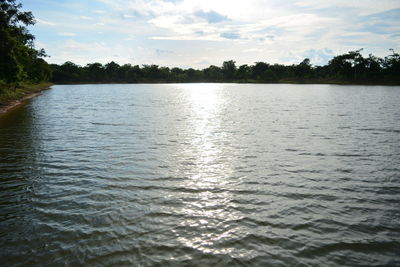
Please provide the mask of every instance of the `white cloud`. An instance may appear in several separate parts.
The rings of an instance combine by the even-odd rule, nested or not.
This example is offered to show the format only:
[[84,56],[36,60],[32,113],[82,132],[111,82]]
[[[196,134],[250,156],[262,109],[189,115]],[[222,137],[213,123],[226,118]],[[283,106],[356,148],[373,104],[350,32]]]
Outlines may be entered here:
[[57,24],[53,22],[46,20],[38,18],[35,19],[38,24],[40,24],[50,26],[56,26]]
[[68,37],[72,36],[76,36],[76,33],[68,32],[62,32],[58,33],[58,35],[63,36],[68,36]]
[[[189,0],[173,1],[151,0],[99,0],[101,4],[86,13],[91,17],[76,14],[72,20],[68,11],[57,17],[50,17],[51,21],[38,19],[38,26],[58,26],[59,33],[54,35],[73,36],[75,40],[53,42],[48,53],[53,56],[51,60],[56,61],[77,60],[80,64],[96,61],[106,62],[111,59],[121,63],[133,62],[144,64],[154,63],[162,65],[204,67],[208,64],[220,65],[224,60],[233,59],[239,64],[252,63],[256,61],[266,61],[272,63],[297,63],[309,54],[314,64],[324,64],[331,55],[363,47],[366,53],[373,53],[379,56],[387,54],[387,48],[400,48],[398,41],[400,34],[398,19],[383,16],[374,17],[370,14],[400,8],[400,2],[392,0],[371,1],[333,0],[329,1],[303,0],[282,1],[278,0],[249,0],[245,1],[231,0]],[[174,51],[174,53],[165,53],[156,51]]]
[[87,20],[93,20],[93,17],[85,16],[79,16],[80,19]]
[[376,13],[398,8],[400,7],[398,0],[379,0],[381,1],[373,0],[341,0],[327,1],[305,0],[300,0],[302,1],[297,1],[296,5],[299,6],[317,8],[336,8],[340,7],[347,8],[353,8],[359,11],[358,15],[364,15],[372,13]]
[[99,62],[103,64],[114,60],[123,63],[128,63],[133,61],[133,51],[121,45],[115,45],[111,47],[105,43],[97,42],[92,42],[88,43],[80,42],[71,39],[61,43],[59,43],[55,46],[43,46],[48,53],[52,55],[47,61],[57,63],[62,63],[66,61],[71,61],[77,64],[84,65],[88,63]]
[[254,52],[262,52],[263,50],[264,49],[256,48],[251,48],[249,49],[245,49],[243,52],[249,53]]

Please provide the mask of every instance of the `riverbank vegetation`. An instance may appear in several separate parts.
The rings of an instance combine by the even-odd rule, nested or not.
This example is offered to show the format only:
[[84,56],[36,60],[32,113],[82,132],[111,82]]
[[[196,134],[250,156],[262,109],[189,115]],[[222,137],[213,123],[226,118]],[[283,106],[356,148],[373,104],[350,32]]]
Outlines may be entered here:
[[28,31],[27,26],[35,24],[35,20],[31,12],[25,12],[20,10],[22,5],[15,2],[15,0],[2,0],[0,3],[0,105],[4,105],[11,101],[19,99],[29,93],[36,92],[41,89],[47,88],[50,84],[46,82],[50,79],[51,73],[50,65],[44,59],[46,56],[44,49],[36,49],[34,46],[34,36]]
[[257,62],[253,65],[243,65],[237,66],[233,60],[223,62],[222,66],[213,66],[199,70],[191,68],[187,69],[163,67],[156,65],[134,65],[128,64],[122,65],[112,62],[103,65],[99,63],[92,63],[85,66],[80,66],[71,62],[66,62],[61,65],[51,64],[52,76],[51,81],[55,83],[121,83],[196,82],[235,82],[258,83],[277,83],[281,82],[294,83],[327,83],[350,84],[400,84],[400,55],[393,50],[387,57],[380,58],[370,54],[367,58],[363,56],[361,50],[351,51],[345,54],[333,57],[325,66],[313,66],[308,58],[304,59],[301,63],[292,65],[272,64],[264,62]]
[[25,83],[21,83],[14,89],[3,89],[8,87],[3,84],[0,84],[0,88],[2,88],[2,93],[0,93],[0,108],[4,105],[6,105],[11,102],[17,100],[24,98],[27,95],[40,92],[41,91],[48,88],[53,84],[49,82],[31,83],[27,83],[23,82]]

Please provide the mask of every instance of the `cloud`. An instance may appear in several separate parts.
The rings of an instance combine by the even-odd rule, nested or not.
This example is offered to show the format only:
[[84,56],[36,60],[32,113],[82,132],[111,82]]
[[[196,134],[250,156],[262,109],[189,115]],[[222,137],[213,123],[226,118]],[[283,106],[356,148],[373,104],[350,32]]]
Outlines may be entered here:
[[72,36],[76,36],[76,34],[71,32],[61,32],[57,34],[61,36],[66,36],[71,37]]
[[337,8],[344,7],[342,8],[352,9],[353,13],[356,9],[357,15],[365,15],[378,12],[383,12],[392,9],[399,8],[399,0],[383,0],[379,1],[373,0],[364,0],[360,1],[350,0],[341,0],[327,1],[305,0],[300,1],[296,1],[296,6],[310,7],[314,9],[331,8]]
[[309,58],[312,64],[319,65],[323,65],[327,63],[331,59],[335,56],[334,52],[330,49],[327,48],[323,49],[317,49],[319,50],[311,49],[307,50],[302,54],[302,58]]
[[[245,1],[215,0],[93,0],[90,4],[79,2],[79,8],[61,1],[55,1],[49,11],[38,5],[35,11],[35,1],[27,1],[30,8],[38,19],[38,24],[34,27],[37,38],[51,56],[51,62],[71,60],[82,62],[104,61],[110,59],[123,63],[135,61],[144,64],[152,63],[161,65],[203,67],[207,64],[220,65],[225,59],[234,59],[240,64],[249,64],[259,61],[290,64],[299,62],[308,56],[314,64],[322,64],[328,60],[330,56],[363,47],[366,55],[372,53],[378,56],[386,56],[390,47],[400,51],[399,37],[400,33],[399,17],[400,13],[400,2],[396,0],[365,0],[361,1],[345,0],[318,1],[314,0],[249,0]],[[75,43],[71,40],[66,41],[66,36],[74,36]]]
[[251,48],[250,49],[246,49],[242,52],[248,53],[257,52],[262,52],[263,50],[264,49],[256,48]]
[[53,22],[38,18],[35,19],[38,24],[40,24],[50,26],[56,26],[57,24]]
[[51,56],[48,61],[52,63],[62,63],[66,61],[71,61],[77,64],[84,65],[88,63],[99,62],[103,64],[113,61],[124,64],[132,62],[134,53],[133,49],[130,49],[119,44],[111,46],[101,42],[81,42],[69,39],[51,46],[41,43],[40,43]]
[[224,21],[228,21],[230,20],[228,17],[218,13],[218,12],[213,11],[213,10],[206,12],[202,10],[199,10],[194,13],[195,16],[205,19],[208,23],[216,23]]
[[270,26],[263,27],[263,28],[256,31],[257,33],[268,34],[280,35],[284,33],[286,33],[285,32],[284,28],[280,27],[276,25],[268,25]]
[[93,20],[93,17],[85,16],[79,16],[80,19],[87,20]]
[[160,56],[167,54],[172,54],[175,52],[171,50],[156,49],[156,51],[155,49],[157,55]]
[[375,13],[364,16],[361,16],[354,20],[358,26],[358,31],[363,32],[369,32],[377,34],[392,34],[396,32],[400,34],[400,27],[398,22],[398,18],[400,18],[400,9],[393,9],[383,12]]
[[236,33],[232,32],[224,32],[226,33],[221,33],[220,36],[227,39],[240,39],[240,35]]

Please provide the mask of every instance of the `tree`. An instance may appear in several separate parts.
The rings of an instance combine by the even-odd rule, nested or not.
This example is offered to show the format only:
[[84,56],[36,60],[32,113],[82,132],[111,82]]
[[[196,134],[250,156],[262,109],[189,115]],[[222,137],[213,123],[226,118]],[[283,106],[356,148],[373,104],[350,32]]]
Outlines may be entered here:
[[243,64],[245,65],[242,65],[238,68],[237,73],[237,77],[242,80],[247,80],[249,78],[251,69],[250,68],[247,64]]
[[175,67],[171,69],[170,72],[171,77],[172,81],[179,82],[180,82],[184,81],[185,77],[184,70],[180,69],[182,68]]
[[342,55],[336,56],[328,62],[328,66],[330,70],[330,76],[334,77],[336,79],[344,80],[348,80],[350,79],[353,72],[352,67],[352,63],[348,60],[351,59],[350,55],[346,54]]
[[275,81],[278,81],[282,79],[287,77],[288,75],[288,71],[286,66],[278,64],[275,64],[269,67],[272,71],[273,71],[275,79]]
[[214,65],[212,65],[207,68],[203,70],[203,74],[207,81],[213,82],[217,82],[222,80],[222,72],[221,68],[218,67]]
[[[224,61],[221,67],[212,65],[202,70],[162,67],[155,65],[134,66],[127,64],[121,66],[114,62],[107,63],[103,66],[99,63],[89,64],[83,68],[71,62],[67,62],[61,65],[52,65],[53,73],[52,80],[56,82],[123,82],[131,83],[146,82],[230,82],[234,81],[249,82],[263,82],[267,83],[288,81],[297,82],[341,82],[400,84],[400,55],[392,50],[392,54],[383,59],[370,55],[365,59],[361,54],[359,49],[345,54],[336,56],[325,66],[313,66],[308,58],[297,64],[287,65],[277,64],[271,65],[264,62],[257,62],[253,65],[242,65],[236,69],[235,60]],[[45,78],[49,72],[34,73],[30,71],[27,76]],[[36,60],[35,64],[40,64],[41,60]]]
[[16,56],[16,52],[17,46],[16,42],[10,35],[6,30],[0,29],[0,80],[4,80],[7,84],[15,84],[24,78],[24,74],[22,65],[18,61]]
[[384,58],[383,63],[384,68],[385,66],[385,78],[392,80],[398,83],[400,82],[400,55],[397,53],[392,49],[389,50],[393,53],[392,54]]
[[106,76],[108,81],[117,81],[118,79],[117,75],[119,67],[121,66],[113,61],[110,61],[112,62],[106,64],[104,67]]
[[[34,18],[31,12],[26,12],[20,11],[22,5],[14,0],[0,0],[0,80],[4,80],[7,84],[14,84],[14,88],[21,80],[28,79],[32,81],[39,81],[48,78],[50,74],[50,69],[46,62],[40,59],[46,55],[43,50],[34,50],[34,35],[30,34],[26,27],[35,23]],[[34,68],[38,68],[38,70],[34,70]]]
[[234,79],[235,77],[236,72],[237,68],[236,69],[235,61],[231,60],[227,61],[224,61],[222,67],[222,72],[225,79],[230,80]]
[[252,74],[253,78],[257,80],[261,80],[263,75],[268,68],[269,66],[269,64],[262,62],[256,62],[254,66],[252,66]]
[[364,73],[363,77],[360,77],[364,80],[369,81],[381,81],[382,79],[382,66],[383,60],[369,53],[369,57],[364,59]]
[[355,51],[351,51],[347,53],[342,55],[336,56],[331,60],[329,61],[328,65],[331,71],[331,73],[335,78],[343,80],[352,81],[350,80],[357,81],[358,77],[362,76],[362,74],[365,68],[364,63],[365,65],[365,60],[360,53],[364,49],[360,49]]
[[296,78],[301,79],[310,78],[312,75],[312,67],[309,58],[305,58],[303,61],[296,66],[294,66],[294,69]]
[[142,71],[143,75],[144,78],[148,81],[153,81],[157,80],[160,76],[159,67],[158,65],[153,64],[151,65],[143,65]]
[[199,74],[199,71],[194,70],[196,69],[190,68],[185,71],[187,81],[190,82],[195,82],[199,80],[201,74]]
[[76,82],[83,81],[82,72],[83,72],[81,67],[69,61],[68,61],[61,65],[51,64],[52,70],[52,81],[55,82]]
[[104,81],[104,69],[101,63],[97,63],[97,62],[95,63],[87,64],[87,66],[86,67],[89,81],[96,82],[100,82]]

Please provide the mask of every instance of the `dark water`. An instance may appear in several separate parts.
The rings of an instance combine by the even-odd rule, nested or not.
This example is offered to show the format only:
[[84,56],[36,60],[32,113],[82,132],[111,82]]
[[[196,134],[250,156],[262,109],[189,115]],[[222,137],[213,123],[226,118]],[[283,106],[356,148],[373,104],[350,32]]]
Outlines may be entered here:
[[112,265],[119,266],[186,265],[317,266],[400,265],[400,87],[331,86],[327,85],[290,85],[173,84],[167,85],[94,85],[54,86],[27,105],[0,118],[0,265]]

